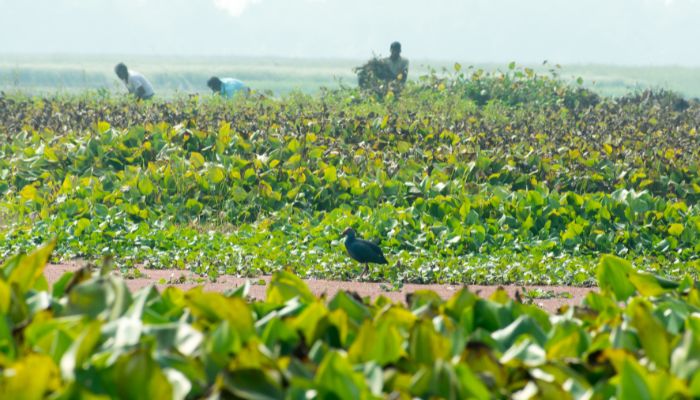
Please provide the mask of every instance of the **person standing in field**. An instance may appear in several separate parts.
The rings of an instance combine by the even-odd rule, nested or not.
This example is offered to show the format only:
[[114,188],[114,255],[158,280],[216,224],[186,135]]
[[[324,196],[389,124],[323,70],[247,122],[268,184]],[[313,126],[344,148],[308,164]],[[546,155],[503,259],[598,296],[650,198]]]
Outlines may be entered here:
[[134,95],[139,99],[146,100],[152,98],[154,94],[153,88],[149,81],[141,74],[133,70],[129,70],[124,63],[120,63],[115,66],[115,72],[119,79],[123,81],[127,88],[130,94]]
[[402,57],[401,56],[401,45],[397,40],[391,44],[390,49],[390,56],[382,60],[392,75],[391,79],[404,83],[406,82],[408,71],[408,60]]
[[215,94],[219,94],[227,98],[231,98],[239,91],[243,93],[247,94],[250,90],[243,82],[237,79],[231,78],[219,78],[214,76],[207,81],[207,85]]

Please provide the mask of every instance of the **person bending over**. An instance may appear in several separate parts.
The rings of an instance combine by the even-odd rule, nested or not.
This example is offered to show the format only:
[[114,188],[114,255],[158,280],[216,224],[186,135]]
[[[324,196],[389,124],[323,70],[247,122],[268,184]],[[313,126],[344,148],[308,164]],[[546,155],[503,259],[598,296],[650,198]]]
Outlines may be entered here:
[[120,63],[115,66],[115,72],[119,79],[123,81],[127,88],[130,94],[134,95],[139,99],[146,100],[152,98],[154,94],[153,88],[149,81],[141,74],[133,70],[129,70],[124,63]]
[[236,93],[241,92],[247,94],[250,90],[243,82],[237,79],[231,78],[220,78],[215,76],[208,79],[207,85],[214,93],[219,94],[227,98],[232,98]]

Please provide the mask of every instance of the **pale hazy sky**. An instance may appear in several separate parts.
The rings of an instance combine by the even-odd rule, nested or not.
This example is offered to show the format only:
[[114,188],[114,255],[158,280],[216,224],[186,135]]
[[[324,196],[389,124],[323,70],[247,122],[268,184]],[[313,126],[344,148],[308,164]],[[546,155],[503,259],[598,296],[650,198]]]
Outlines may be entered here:
[[387,54],[390,41],[402,41],[405,56],[411,58],[484,62],[540,62],[546,59],[554,63],[606,63],[630,65],[700,65],[700,0],[408,0],[49,0],[0,0],[0,53],[60,53],[186,55],[194,54],[303,57],[308,58],[366,58],[375,53]]

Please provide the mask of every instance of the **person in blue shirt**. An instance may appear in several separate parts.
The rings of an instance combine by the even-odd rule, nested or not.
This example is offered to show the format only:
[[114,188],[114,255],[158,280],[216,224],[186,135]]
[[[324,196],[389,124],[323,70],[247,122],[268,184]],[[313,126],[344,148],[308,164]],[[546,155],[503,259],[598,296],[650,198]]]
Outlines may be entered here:
[[241,91],[247,94],[250,90],[242,81],[232,78],[224,78],[212,77],[208,80],[207,85],[212,91],[228,98],[232,98],[237,92]]

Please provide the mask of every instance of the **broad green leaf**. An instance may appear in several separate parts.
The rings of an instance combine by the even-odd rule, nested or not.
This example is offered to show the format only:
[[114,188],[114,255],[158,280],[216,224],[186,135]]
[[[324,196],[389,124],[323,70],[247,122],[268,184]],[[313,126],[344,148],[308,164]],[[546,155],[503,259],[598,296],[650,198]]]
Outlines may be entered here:
[[478,298],[475,294],[471,293],[468,288],[461,288],[458,292],[448,299],[444,306],[445,306],[445,313],[451,317],[456,320],[460,319],[462,315],[465,310],[473,307],[476,302]]
[[42,312],[35,315],[32,321],[25,330],[25,334],[26,342],[36,351],[51,356],[56,364],[60,363],[62,356],[72,344],[76,334],[83,326],[83,322],[76,318],[63,318],[51,319],[49,312]]
[[249,307],[242,299],[234,297],[226,297],[219,293],[208,292],[204,292],[201,286],[185,292],[185,301],[191,310],[192,314],[206,322],[213,324],[226,320],[230,323],[231,328],[236,331],[236,335],[245,341],[255,333],[252,313]]
[[396,361],[404,354],[403,345],[404,340],[397,328],[387,320],[380,322],[378,326],[374,326],[368,319],[362,325],[354,341],[348,350],[349,357],[354,363],[373,361],[382,366]]
[[279,381],[279,376],[256,369],[239,369],[224,375],[224,386],[236,399],[257,400],[280,400],[284,399],[284,394]]
[[331,394],[342,400],[352,400],[366,398],[366,393],[367,389],[365,381],[362,375],[354,371],[352,366],[349,361],[347,355],[342,352],[336,351],[329,351],[320,364],[318,370],[314,379],[314,383],[318,386],[322,394],[327,393],[321,398],[330,398]]
[[267,302],[280,305],[297,296],[303,303],[312,303],[315,301],[315,297],[304,282],[298,276],[286,271],[278,271],[273,274],[267,289]]
[[339,291],[327,306],[331,310],[337,310],[339,309],[345,312],[349,318],[357,324],[361,324],[365,319],[370,317],[371,315],[369,308],[353,297],[344,291]]
[[446,359],[449,355],[450,346],[446,338],[442,335],[437,333],[434,328],[431,321],[424,320],[417,323],[414,327],[410,337],[409,346],[409,354],[412,360],[418,363],[431,365],[437,360]]
[[655,372],[649,371],[630,356],[624,355],[621,361],[616,361],[616,366],[619,376],[619,382],[617,386],[617,394],[619,399],[652,399],[685,398],[689,396],[688,389],[685,384],[676,378],[667,374],[665,371]]
[[158,364],[152,358],[146,350],[134,350],[136,351],[122,355],[117,361],[114,366],[111,377],[114,387],[115,394],[121,398],[127,398],[134,399],[138,398],[161,399],[168,399],[173,397],[173,390],[168,379]]
[[477,375],[473,373],[469,366],[463,363],[459,363],[455,368],[455,371],[463,389],[464,395],[466,397],[480,400],[484,400],[492,398],[488,388]]
[[668,231],[669,234],[676,237],[680,236],[683,232],[685,227],[681,224],[677,223],[674,223],[669,226]]
[[526,335],[540,345],[544,345],[547,339],[545,334],[535,320],[528,316],[522,315],[510,324],[502,329],[495,331],[491,334],[492,338],[501,345],[501,350],[504,351],[511,347],[522,335]]
[[67,297],[67,303],[63,313],[66,315],[77,315],[84,314],[93,318],[101,316],[110,320],[114,320],[122,316],[131,303],[131,294],[124,281],[109,277],[107,278],[94,278],[83,281],[73,287]]
[[183,373],[174,368],[164,368],[163,372],[171,386],[173,393],[173,400],[185,400],[192,389],[192,384]]
[[630,276],[634,274],[635,272],[631,264],[626,260],[610,255],[604,255],[601,260],[598,266],[597,273],[598,284],[602,291],[614,294],[615,298],[620,301],[624,301],[635,293],[635,288],[630,281]]
[[91,221],[86,218],[82,218],[75,222],[74,232],[73,232],[75,236],[79,236],[82,234],[85,229],[89,228],[91,224],[90,222]]
[[21,197],[25,200],[30,201],[35,201],[39,199],[38,192],[37,188],[30,184],[22,188],[20,192]]
[[316,336],[317,328],[320,320],[328,314],[328,311],[325,305],[318,301],[308,304],[302,313],[294,319],[292,326],[303,334],[307,343],[314,343]]
[[503,353],[499,361],[504,364],[510,364],[517,360],[520,363],[528,367],[532,367],[539,366],[545,363],[546,359],[546,354],[544,350],[530,339],[526,338],[518,342]]
[[573,321],[562,321],[554,326],[548,337],[545,347],[548,359],[556,360],[568,358],[578,358],[589,348],[589,340],[584,330]]
[[411,144],[407,142],[403,141],[399,141],[397,144],[397,149],[399,153],[407,153],[411,148]]
[[190,153],[190,163],[191,163],[193,167],[197,169],[202,167],[204,165],[205,161],[203,155],[198,152],[194,151]]
[[648,273],[640,272],[634,272],[629,275],[629,279],[632,284],[639,293],[644,296],[658,296],[677,286],[676,284],[655,276]]
[[216,166],[214,166],[208,170],[208,177],[209,179],[212,183],[217,184],[221,182],[225,179],[226,175],[225,171],[222,167]]
[[43,271],[56,245],[56,240],[54,239],[30,253],[8,261],[3,267],[4,272],[8,279],[8,284],[16,284],[21,292],[24,293],[33,287],[43,275]]
[[4,369],[2,379],[0,379],[0,398],[5,399],[43,399],[48,394],[58,389],[60,385],[60,377],[58,369],[51,358],[45,355],[31,353]]
[[68,349],[63,355],[60,361],[60,366],[61,374],[64,379],[71,380],[75,379],[75,373],[76,369],[82,368],[83,364],[87,361],[96,347],[100,339],[100,331],[102,324],[98,321],[94,321],[85,325],[80,335],[76,337]]
[[428,384],[428,393],[422,393],[421,396],[430,398],[437,397],[443,399],[453,399],[455,400],[464,398],[465,396],[462,385],[452,365],[442,360],[437,360],[430,371],[430,380]]
[[0,316],[8,314],[10,308],[10,304],[12,292],[10,287],[4,280],[0,279]]
[[138,185],[139,192],[145,196],[148,196],[153,193],[154,189],[153,183],[152,183],[150,179],[144,176],[141,176],[138,181],[137,185]]
[[324,178],[327,182],[332,183],[333,183],[337,181],[337,171],[335,167],[333,166],[329,166],[324,169]]
[[696,315],[692,315],[686,321],[686,329],[678,346],[674,349],[671,358],[671,365],[670,372],[683,379],[690,379],[700,375],[700,317]]
[[242,349],[242,341],[241,336],[228,320],[224,320],[217,324],[206,338],[205,348],[208,355],[219,368],[223,368],[229,361],[229,357],[237,354]]
[[97,124],[97,131],[99,134],[103,134],[104,133],[111,128],[110,124],[108,122],[104,121],[99,121]]
[[635,327],[643,348],[647,356],[658,366],[662,368],[668,368],[670,359],[671,345],[669,336],[663,325],[656,318],[652,313],[652,305],[646,300],[640,298],[636,298],[628,305],[628,312],[630,315],[630,324]]
[[508,325],[513,322],[514,319],[511,312],[507,307],[494,302],[480,299],[475,302],[473,311],[475,328],[480,327],[485,329],[490,332],[498,330],[502,327]]
[[302,339],[291,325],[284,322],[279,318],[274,318],[266,325],[260,337],[269,350],[274,351],[278,351],[284,354],[291,352],[300,345]]

